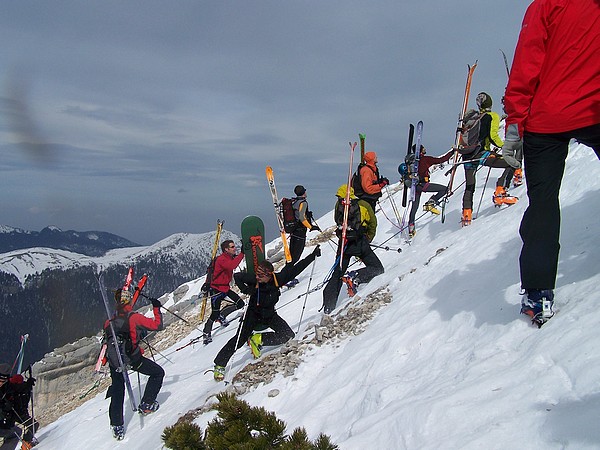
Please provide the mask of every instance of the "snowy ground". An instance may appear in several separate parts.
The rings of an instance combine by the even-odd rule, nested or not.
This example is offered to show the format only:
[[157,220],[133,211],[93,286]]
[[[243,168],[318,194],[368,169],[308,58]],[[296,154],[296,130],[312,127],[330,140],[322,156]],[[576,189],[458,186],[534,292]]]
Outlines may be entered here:
[[[495,209],[490,202],[494,184],[501,171],[493,169],[478,219],[468,229],[459,227],[461,188],[451,199],[445,224],[429,214],[417,222],[418,234],[410,247],[397,236],[385,243],[393,248],[403,246],[403,252],[376,250],[387,271],[359,290],[362,297],[386,285],[393,294],[393,302],[379,312],[364,332],[337,344],[313,348],[292,377],[279,377],[242,397],[251,404],[273,411],[292,428],[304,426],[312,439],[322,432],[331,436],[341,449],[600,449],[600,363],[596,339],[600,334],[600,316],[594,306],[600,302],[597,212],[600,208],[600,165],[590,149],[576,145],[571,150],[561,192],[562,214],[562,245],[556,294],[557,315],[540,330],[519,315],[518,226],[527,203],[525,186],[512,190],[522,201],[506,209]],[[127,437],[120,443],[112,440],[108,423],[108,402],[102,392],[81,407],[39,431],[40,449],[84,448],[105,449],[120,448],[161,449],[161,431],[187,411],[204,404],[208,398],[224,388],[202,372],[212,367],[212,359],[234,332],[226,328],[210,345],[174,350],[198,335],[196,331],[164,353],[170,361],[160,361],[167,373],[160,397],[161,409],[145,419],[133,413],[125,402]],[[296,331],[304,299],[287,303],[307,289],[310,267],[300,276],[300,285],[282,295],[280,313]],[[309,295],[300,329],[320,320],[321,290]],[[323,256],[317,260],[313,284],[323,280],[335,257],[330,245],[322,245]],[[392,236],[398,229],[380,213],[376,244]],[[253,360],[245,347],[235,354],[228,378]],[[478,175],[477,202],[488,169],[484,167]],[[196,420],[203,429],[215,413],[207,413]],[[323,229],[333,223],[329,213],[318,222]],[[386,216],[394,217],[389,200],[382,203]],[[188,296],[197,294],[201,283],[192,282]],[[280,395],[270,398],[266,393],[279,388]],[[432,179],[447,182],[440,171]],[[131,376],[138,399],[137,376]],[[457,185],[463,180],[461,170],[457,171]],[[337,306],[348,301],[343,292]],[[400,206],[401,190],[394,196]]]

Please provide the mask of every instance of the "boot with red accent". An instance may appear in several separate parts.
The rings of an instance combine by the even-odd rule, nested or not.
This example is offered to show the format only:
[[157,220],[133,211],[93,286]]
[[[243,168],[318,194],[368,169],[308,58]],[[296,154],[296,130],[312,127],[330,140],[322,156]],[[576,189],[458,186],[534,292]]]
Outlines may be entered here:
[[513,196],[509,195],[505,188],[502,186],[497,186],[492,198],[494,205],[499,207],[503,205],[511,205],[515,204],[518,200],[518,198]]
[[519,168],[515,170],[513,177],[513,187],[517,187],[521,185],[523,182],[523,172],[521,168]]
[[468,209],[467,208],[463,209],[463,214],[461,220],[461,224],[464,228],[464,226],[468,226],[471,224],[472,220],[472,209]]

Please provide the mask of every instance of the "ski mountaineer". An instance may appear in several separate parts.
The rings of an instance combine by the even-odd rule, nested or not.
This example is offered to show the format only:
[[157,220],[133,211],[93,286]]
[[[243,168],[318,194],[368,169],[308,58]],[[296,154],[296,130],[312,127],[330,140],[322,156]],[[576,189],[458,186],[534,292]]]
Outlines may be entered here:
[[[471,162],[464,163],[465,177],[465,189],[462,200],[463,206],[463,212],[461,222],[464,227],[470,225],[472,220],[473,198],[475,190],[476,172],[479,165],[495,168],[501,168],[505,169],[511,166],[505,160],[492,150],[492,145],[498,148],[503,147],[503,142],[499,135],[500,116],[491,110],[493,101],[490,95],[481,91],[476,98],[478,112],[471,110],[465,114],[465,124],[476,115],[480,123],[479,134],[479,144],[474,151],[467,153],[461,152],[463,160]],[[503,204],[514,204],[518,199],[508,194],[503,186],[497,184],[496,190],[494,194],[494,203],[498,205]]]
[[[338,188],[336,205],[334,211],[334,219],[338,227],[336,232],[339,238],[335,268],[331,277],[323,291],[323,304],[325,314],[330,314],[336,306],[338,297],[342,284],[346,281],[350,295],[354,295],[359,284],[368,282],[376,276],[384,272],[383,265],[370,246],[371,242],[376,235],[377,220],[371,205],[365,201],[357,198],[354,194],[352,186],[350,189],[350,205],[348,211],[346,242],[342,243],[341,234],[343,225],[344,203],[347,192],[347,185],[343,184]],[[351,256],[358,258],[367,266],[358,270],[349,272],[342,277],[348,267]],[[339,258],[344,245],[343,259],[340,266]]]
[[358,196],[361,200],[367,201],[375,212],[377,201],[382,195],[382,188],[389,184],[389,180],[385,177],[381,177],[377,166],[378,162],[377,154],[373,151],[365,152],[364,159],[364,165],[359,170],[360,179],[362,191]]
[[[214,380],[223,381],[225,374],[225,367],[237,349],[241,347],[247,342],[255,358],[260,357],[262,345],[271,346],[283,344],[294,337],[294,332],[283,318],[278,315],[275,308],[280,296],[280,288],[298,275],[321,254],[320,246],[316,246],[313,252],[296,264],[286,264],[280,272],[275,273],[273,266],[270,262],[265,260],[259,263],[255,275],[244,272],[234,274],[234,280],[241,292],[250,296],[244,317],[238,328],[237,332],[222,348],[214,359]],[[254,330],[269,328],[274,331],[254,333]]]
[[[14,450],[20,442],[21,444],[21,449],[30,449],[37,444],[37,439],[33,436],[39,425],[29,414],[28,407],[31,397],[32,390],[36,380],[31,376],[25,381],[21,374],[11,376],[11,366],[5,363],[0,365],[0,450]],[[22,425],[23,429],[16,425],[17,423]]]
[[[418,168],[418,182],[416,186],[415,199],[412,204],[411,210],[409,214],[409,236],[413,238],[416,233],[415,226],[415,219],[416,213],[419,207],[420,197],[423,192],[436,192],[423,206],[424,211],[428,211],[439,216],[440,212],[437,208],[439,201],[447,192],[447,186],[430,182],[430,167],[434,165],[443,163],[449,161],[453,154],[453,149],[451,149],[445,154],[438,157],[426,156],[426,148],[421,144]],[[412,145],[413,153],[416,149],[416,145]],[[401,164],[397,169],[401,175]]]
[[600,160],[600,79],[598,65],[600,53],[600,3],[596,0],[534,0],[529,6],[524,17],[505,94],[506,128],[506,141],[502,150],[505,155],[514,152],[522,140],[526,183],[529,202],[520,225],[520,234],[523,244],[520,256],[521,287],[524,291],[521,312],[530,316],[539,325],[552,317],[559,251],[560,221],[559,192],[571,138],[592,148]]
[[[111,320],[117,336],[121,336],[123,340],[124,353],[122,358],[128,368],[149,377],[137,411],[144,416],[158,410],[160,404],[155,400],[161,388],[165,373],[161,366],[152,360],[143,357],[143,349],[139,346],[139,342],[143,336],[142,333],[161,330],[163,325],[160,301],[154,298],[150,299],[152,304],[154,318],[149,318],[132,310],[132,296],[129,290],[117,289],[115,293],[116,313]],[[114,439],[123,440],[125,433],[123,414],[123,405],[125,394],[125,382],[114,347],[113,342],[107,342],[107,361],[109,365],[112,383],[107,392],[106,397],[110,397],[109,416]],[[104,326],[105,336],[112,340],[108,319]]]
[[[243,251],[236,255],[236,246],[233,240],[227,240],[221,243],[221,247],[222,253],[215,260],[212,278],[212,282],[210,283],[209,294],[211,301],[211,314],[205,324],[203,331],[203,343],[206,345],[213,341],[211,334],[214,322],[219,322],[223,328],[229,324],[226,317],[235,310],[242,309],[245,305],[243,301],[237,293],[230,288],[230,284],[233,276],[233,272],[245,257]],[[226,306],[223,310],[220,309],[222,300],[227,297],[232,300],[234,304]]]
[[308,210],[308,203],[306,199],[307,196],[305,187],[301,185],[297,185],[294,190],[295,196],[293,206],[295,216],[297,221],[297,225],[295,229],[290,235],[290,242],[289,247],[292,258],[291,263],[294,264],[299,261],[305,246],[307,230],[310,231],[321,231],[318,225],[312,223],[312,212]]

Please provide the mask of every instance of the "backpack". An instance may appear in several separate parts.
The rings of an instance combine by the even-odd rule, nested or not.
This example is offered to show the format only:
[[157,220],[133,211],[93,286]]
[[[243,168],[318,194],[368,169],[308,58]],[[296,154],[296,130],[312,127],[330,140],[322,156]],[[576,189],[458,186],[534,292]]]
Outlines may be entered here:
[[354,191],[354,194],[359,198],[365,194],[365,193],[362,187],[362,182],[360,174],[361,169],[367,164],[364,163],[359,163],[359,164],[356,171],[352,176],[351,183],[351,185]]
[[460,136],[459,153],[463,155],[475,155],[481,148],[481,143],[479,139],[482,117],[486,114],[485,112],[481,113],[473,109],[469,109],[465,114],[463,121],[463,127]]
[[[111,320],[117,338],[117,342],[123,362],[126,367],[136,367],[142,356],[139,346],[134,346],[130,336],[129,318],[132,313],[132,311],[125,316],[118,315]],[[110,367],[116,370],[120,369],[120,366],[114,343],[112,334],[110,330],[110,325],[107,325],[104,330],[104,342],[106,345],[106,356],[109,363]]]
[[296,217],[294,206],[295,199],[291,198],[282,198],[279,207],[280,211],[280,215],[283,221],[284,231],[287,233],[291,233],[295,231],[299,223]]
[[[360,210],[359,199],[351,199],[351,201],[348,213],[346,237],[349,241],[355,240],[364,235],[364,228],[362,224],[361,212]],[[340,238],[342,234],[344,211],[344,199],[339,199],[336,205],[334,217],[336,224],[337,224],[336,235]]]
[[412,184],[412,176],[414,173],[415,153],[411,151],[405,157],[405,161],[398,166],[398,171],[401,176],[401,180],[406,188],[410,188]]

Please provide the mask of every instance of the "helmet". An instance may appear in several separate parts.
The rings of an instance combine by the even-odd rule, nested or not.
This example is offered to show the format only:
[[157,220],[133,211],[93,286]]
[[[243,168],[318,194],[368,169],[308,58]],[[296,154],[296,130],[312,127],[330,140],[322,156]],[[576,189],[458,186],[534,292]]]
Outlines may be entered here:
[[303,185],[298,185],[294,188],[294,192],[296,196],[301,196],[305,194],[306,190]]
[[492,105],[492,99],[490,95],[484,92],[480,92],[477,96],[476,99],[476,103],[480,111],[481,110],[491,109]]
[[121,289],[117,289],[115,292],[115,302],[120,306],[124,306],[130,303],[132,299],[132,295],[130,291]]

